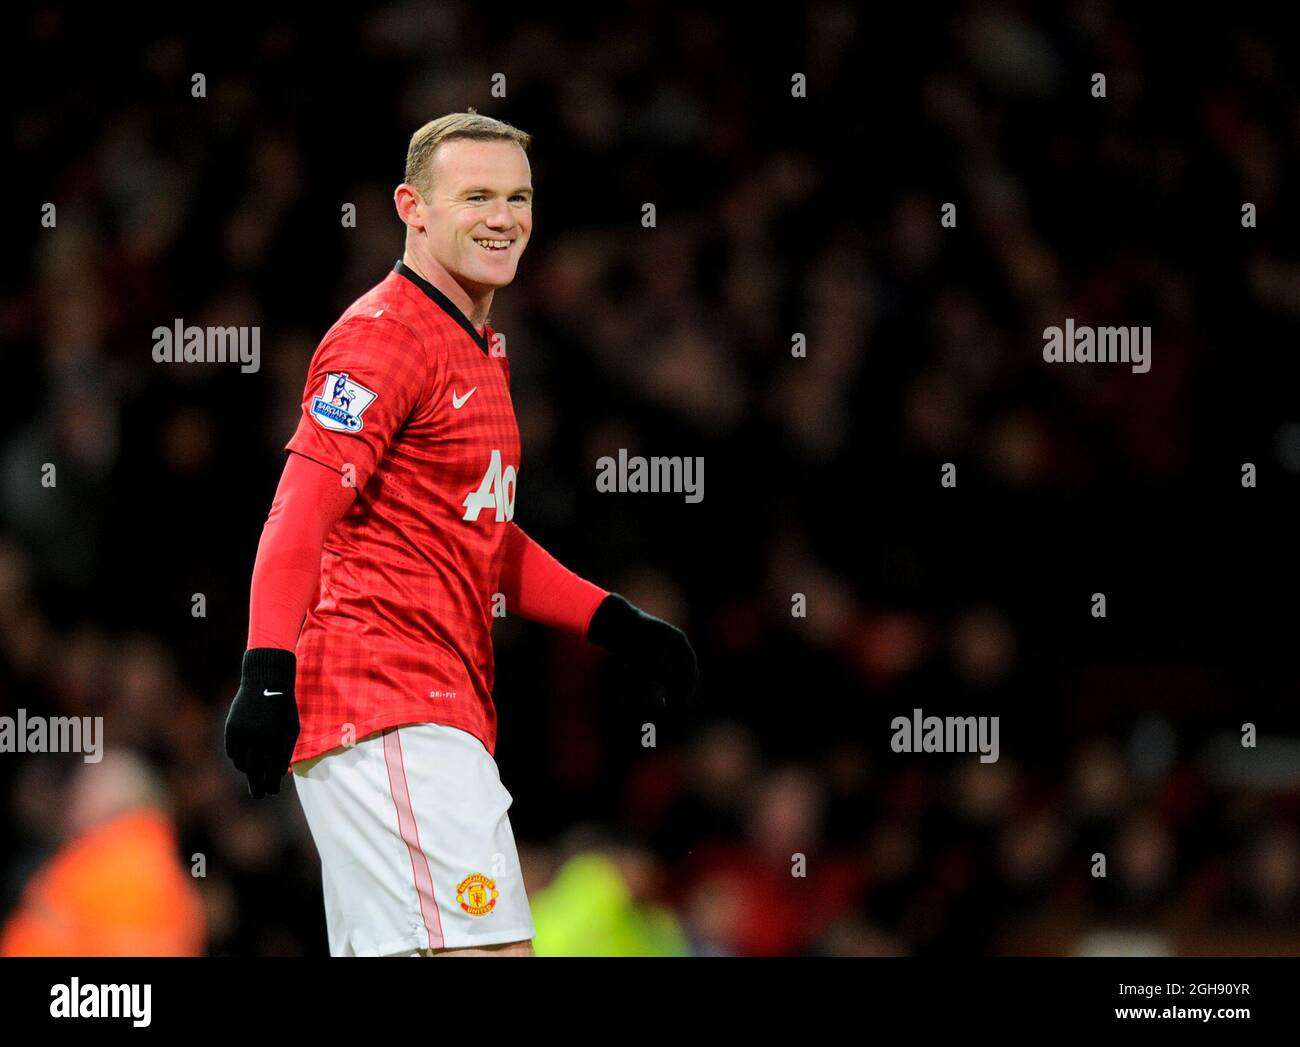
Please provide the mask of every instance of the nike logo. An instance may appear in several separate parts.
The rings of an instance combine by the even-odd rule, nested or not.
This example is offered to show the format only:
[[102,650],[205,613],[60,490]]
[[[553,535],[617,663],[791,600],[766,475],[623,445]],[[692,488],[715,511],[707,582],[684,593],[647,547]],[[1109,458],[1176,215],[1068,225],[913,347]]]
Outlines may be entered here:
[[453,408],[457,410],[461,409],[464,405],[477,389],[477,387],[474,387],[462,397],[458,397],[454,389],[453,390],[452,400]]
[[264,689],[264,696],[270,696],[283,695],[284,692],[274,692]]

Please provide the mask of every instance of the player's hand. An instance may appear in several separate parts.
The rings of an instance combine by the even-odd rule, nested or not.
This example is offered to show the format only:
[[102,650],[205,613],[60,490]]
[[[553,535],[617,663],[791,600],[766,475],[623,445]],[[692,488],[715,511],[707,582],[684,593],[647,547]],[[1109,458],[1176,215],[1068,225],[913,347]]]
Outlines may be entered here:
[[640,673],[660,686],[660,699],[668,707],[684,704],[695,695],[700,680],[696,655],[684,632],[669,623],[642,611],[619,594],[610,593],[598,607],[589,624],[587,638],[624,660]]
[[288,767],[299,733],[300,725],[295,694],[296,658],[294,652],[272,648],[256,648],[244,652],[240,687],[231,705],[225,725],[225,750],[238,770],[247,775],[250,794],[256,800],[279,792],[281,780]]

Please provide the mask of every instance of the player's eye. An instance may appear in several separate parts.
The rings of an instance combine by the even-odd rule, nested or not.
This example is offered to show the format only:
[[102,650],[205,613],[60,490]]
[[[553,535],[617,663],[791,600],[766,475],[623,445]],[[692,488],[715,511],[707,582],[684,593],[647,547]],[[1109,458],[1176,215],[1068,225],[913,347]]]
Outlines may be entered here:
[[473,194],[467,199],[472,200],[480,200],[485,199],[484,194]]

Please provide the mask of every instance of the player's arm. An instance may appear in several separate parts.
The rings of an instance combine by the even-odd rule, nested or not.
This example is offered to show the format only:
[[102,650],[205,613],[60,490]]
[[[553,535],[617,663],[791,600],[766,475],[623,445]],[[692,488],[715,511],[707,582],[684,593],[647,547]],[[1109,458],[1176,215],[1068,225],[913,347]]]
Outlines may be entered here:
[[295,693],[296,659],[294,652],[304,618],[319,589],[321,555],[326,536],[366,484],[401,426],[426,395],[433,375],[420,340],[402,323],[379,309],[375,314],[354,316],[332,328],[314,354],[308,373],[298,427],[285,448],[291,452],[260,542],[250,597],[250,629],[239,688],[226,723],[226,752],[247,777],[253,798],[278,791],[281,778],[288,768],[300,728]]
[[294,649],[306,614],[319,590],[322,549],[330,529],[342,518],[355,497],[355,488],[343,485],[339,472],[299,454],[290,452],[259,542],[251,583],[248,644],[243,657],[240,687],[230,708],[225,729],[226,752],[239,770],[247,775],[250,793],[255,798],[278,793],[281,778],[289,763],[300,730],[295,694],[296,660]]
[[617,593],[609,593],[564,567],[512,521],[508,526],[501,584],[507,608],[521,617],[579,635],[621,657],[649,679],[662,686],[664,703],[686,700],[694,694],[698,681],[698,667],[695,654],[684,632],[669,623],[644,612]]

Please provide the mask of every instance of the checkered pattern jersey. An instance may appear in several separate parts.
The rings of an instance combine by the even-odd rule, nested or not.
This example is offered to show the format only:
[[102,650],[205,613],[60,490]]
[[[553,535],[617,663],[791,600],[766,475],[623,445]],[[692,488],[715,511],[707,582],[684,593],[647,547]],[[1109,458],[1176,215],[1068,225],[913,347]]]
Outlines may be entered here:
[[[520,454],[519,436],[509,388],[509,366],[489,326],[479,339],[457,308],[408,270],[395,271],[351,305],[325,335],[311,360],[299,424],[286,448],[335,470],[356,484],[357,499],[324,541],[319,592],[298,637],[296,688],[302,730],[291,760],[304,760],[389,726],[430,721],[461,728],[475,735],[494,754],[497,722],[493,701],[492,599],[499,585]],[[317,397],[330,404],[341,374],[358,393],[351,406],[361,427],[339,426],[338,413],[312,411]]]

